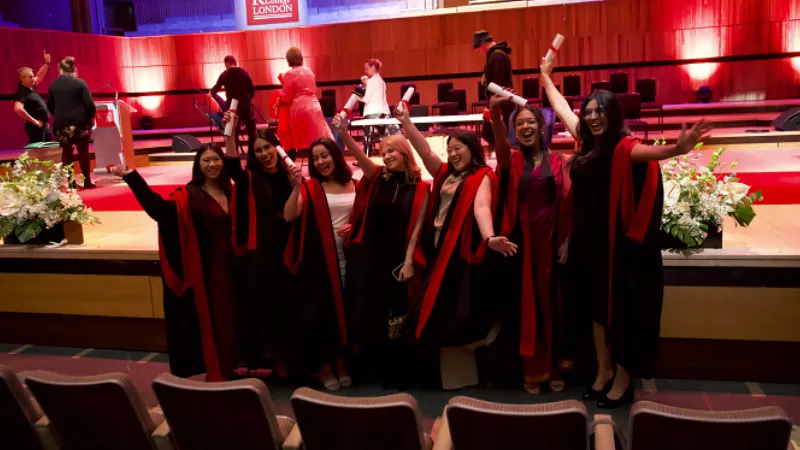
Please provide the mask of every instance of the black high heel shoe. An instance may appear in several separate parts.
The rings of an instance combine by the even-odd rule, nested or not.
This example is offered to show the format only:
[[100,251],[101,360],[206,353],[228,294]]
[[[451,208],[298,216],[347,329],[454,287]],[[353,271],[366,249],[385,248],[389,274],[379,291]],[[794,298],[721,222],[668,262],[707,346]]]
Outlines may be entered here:
[[629,385],[623,395],[618,399],[611,399],[607,397],[607,393],[600,399],[597,400],[596,406],[600,409],[613,409],[621,407],[628,404],[633,403],[634,399],[634,388],[632,379]]
[[605,398],[606,395],[610,390],[613,385],[614,381],[613,375],[612,378],[607,381],[602,390],[598,391],[593,389],[591,385],[584,391],[581,397],[583,401],[596,401]]

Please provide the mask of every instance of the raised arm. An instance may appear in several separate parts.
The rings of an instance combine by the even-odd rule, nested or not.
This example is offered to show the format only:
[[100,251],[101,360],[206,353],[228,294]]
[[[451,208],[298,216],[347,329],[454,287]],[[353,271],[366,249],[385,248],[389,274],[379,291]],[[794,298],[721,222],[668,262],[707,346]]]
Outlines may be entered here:
[[579,117],[571,110],[573,109],[556,87],[550,76],[552,71],[553,66],[553,62],[548,62],[543,58],[540,66],[542,79],[546,93],[554,110],[572,136],[577,139],[579,137],[578,133]]
[[406,137],[417,152],[422,160],[427,170],[435,179],[442,167],[442,160],[431,150],[429,145],[425,138],[410,119],[408,108],[404,107],[401,115],[398,111],[398,107],[394,109],[394,115],[400,122],[405,131]]
[[510,257],[517,252],[517,245],[510,242],[505,236],[495,236],[491,206],[491,183],[489,177],[485,177],[482,181],[474,200],[474,215],[480,231],[482,239],[488,243],[489,248]]
[[372,179],[378,170],[378,166],[364,153],[362,148],[354,140],[347,130],[348,126],[346,120],[342,120],[340,115],[336,114],[333,119],[332,124],[340,138],[344,143],[347,148],[354,156],[363,172],[366,179]]
[[421,207],[421,211],[418,215],[411,238],[410,238],[406,252],[403,268],[401,269],[400,276],[401,280],[405,281],[413,277],[414,273],[414,255],[415,251],[424,221],[425,216],[422,212],[426,211],[429,193],[426,193],[425,198]]
[[490,100],[490,108],[492,128],[495,140],[495,149],[497,162],[498,166],[506,169],[509,167],[511,158],[511,149],[509,140],[507,127],[503,120],[502,110],[501,109],[502,105],[509,102],[512,97],[505,97],[498,95],[493,95]]
[[34,80],[34,84],[37,84],[45,77],[50,65],[51,61],[51,55],[44,51],[44,63],[39,70],[36,75]]
[[144,210],[151,218],[157,222],[162,221],[165,217],[169,208],[174,208],[174,201],[166,200],[157,193],[152,190],[144,179],[137,171],[128,169],[126,167],[117,165],[111,169],[111,174],[122,178],[129,186],[137,200]]
[[287,222],[292,222],[299,217],[303,210],[303,200],[300,191],[304,180],[301,169],[296,165],[289,168],[290,179],[293,186],[293,189],[288,200],[286,201],[284,209],[284,220]]
[[[225,136],[225,156],[231,158],[238,158],[236,138],[235,132],[230,135],[232,136]],[[233,129],[236,130],[238,119],[234,110],[229,110],[225,112],[222,120],[223,128],[231,121],[234,121]]]
[[696,123],[687,133],[687,125],[683,124],[681,133],[674,145],[657,146],[653,146],[642,144],[638,144],[634,146],[631,152],[631,162],[638,163],[656,160],[662,160],[688,153],[693,149],[701,142],[709,137],[709,133],[713,127],[711,123],[703,119]]

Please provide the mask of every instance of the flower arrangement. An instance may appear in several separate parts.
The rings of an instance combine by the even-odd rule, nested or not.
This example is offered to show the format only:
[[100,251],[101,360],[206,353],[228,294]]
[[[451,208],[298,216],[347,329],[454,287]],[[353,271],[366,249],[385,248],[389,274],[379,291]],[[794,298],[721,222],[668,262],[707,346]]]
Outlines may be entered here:
[[99,223],[98,219],[90,214],[92,209],[86,207],[74,188],[69,187],[82,182],[83,175],[76,176],[71,165],[65,166],[48,161],[40,161],[24,153],[13,164],[7,163],[0,165],[0,237],[7,238],[13,234],[22,243],[29,241],[45,230],[69,221],[81,224],[92,224]]
[[[721,231],[723,221],[726,216],[732,216],[740,226],[748,226],[756,216],[752,203],[763,199],[761,191],[749,193],[751,187],[741,182],[734,172],[729,175],[721,175],[717,170],[729,172],[737,166],[736,162],[728,164],[720,162],[720,156],[725,152],[724,147],[712,152],[709,162],[705,165],[698,165],[699,156],[691,154],[670,158],[662,163],[662,174],[664,193],[664,208],[662,216],[662,230],[682,242],[689,248],[700,247],[708,236],[709,227],[716,227],[716,231]],[[665,145],[663,141],[656,141],[656,145]],[[694,150],[703,147],[701,142]]]

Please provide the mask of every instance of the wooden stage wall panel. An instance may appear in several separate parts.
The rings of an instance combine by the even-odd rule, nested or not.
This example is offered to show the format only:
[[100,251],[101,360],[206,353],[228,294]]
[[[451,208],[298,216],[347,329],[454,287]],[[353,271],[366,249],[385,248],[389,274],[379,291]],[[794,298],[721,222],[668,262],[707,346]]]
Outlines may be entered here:
[[[485,58],[471,51],[471,34],[478,29],[489,29],[497,40],[507,40],[513,49],[511,56],[515,69],[535,69],[557,31],[568,37],[559,58],[559,65],[573,67],[617,63],[645,63],[649,61],[680,61],[700,58],[741,56],[800,51],[800,0],[617,0],[611,1],[382,20],[368,22],[270,30],[133,38],[124,38],[35,30],[0,29],[0,41],[15,43],[0,47],[0,72],[12,75],[19,66],[40,67],[42,49],[47,49],[57,61],[67,55],[75,56],[79,74],[94,89],[106,83],[123,92],[159,92],[211,86],[223,69],[222,58],[233,53],[261,86],[277,84],[277,74],[287,68],[284,56],[286,49],[295,44],[304,50],[307,65],[316,72],[318,81],[355,81],[360,77],[364,60],[375,57],[385,62],[384,77],[414,77],[481,72]],[[797,97],[800,77],[789,59],[715,63],[701,67],[675,66],[628,68],[631,87],[638,77],[657,77],[661,82],[657,101],[664,103],[691,102],[694,90],[703,83],[712,87],[718,100],[755,92],[768,98]],[[167,96],[133,100],[133,104],[144,114],[155,116],[158,126],[194,125],[201,116],[188,112],[192,102]],[[435,81],[419,82],[423,103],[435,103]],[[591,82],[608,79],[608,71],[581,72],[585,92]],[[7,99],[0,103],[0,121],[19,123]],[[470,103],[477,99],[476,79],[459,79],[457,87],[467,88]],[[10,127],[11,134],[0,145],[23,144],[24,135],[21,127]],[[16,89],[15,76],[0,77],[0,92],[9,95]],[[45,91],[58,72],[55,64],[38,89]],[[266,112],[268,92],[260,91],[257,106]],[[389,101],[399,100],[399,88],[389,84]],[[351,86],[338,88],[339,103],[343,103]]]

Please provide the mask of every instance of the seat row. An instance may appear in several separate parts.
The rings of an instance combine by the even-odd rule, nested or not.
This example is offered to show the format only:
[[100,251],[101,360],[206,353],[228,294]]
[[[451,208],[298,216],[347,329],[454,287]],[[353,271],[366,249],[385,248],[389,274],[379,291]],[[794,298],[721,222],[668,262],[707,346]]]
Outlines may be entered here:
[[[580,449],[612,450],[623,443],[610,416],[596,415],[592,422],[584,404],[574,400],[532,405],[499,404],[462,396],[452,398],[430,434],[423,431],[420,410],[413,395],[399,394],[377,397],[340,397],[306,388],[296,390],[290,400],[297,421],[277,415],[266,384],[254,379],[217,383],[199,382],[162,374],[153,381],[153,389],[161,405],[148,411],[126,374],[116,373],[84,377],[67,376],[43,371],[16,373],[0,365],[0,449],[47,449],[181,450],[230,449],[387,450]],[[694,449],[759,450],[787,450],[792,426],[785,412],[776,406],[729,412],[695,411],[643,401],[636,404],[630,413],[630,450]]]

